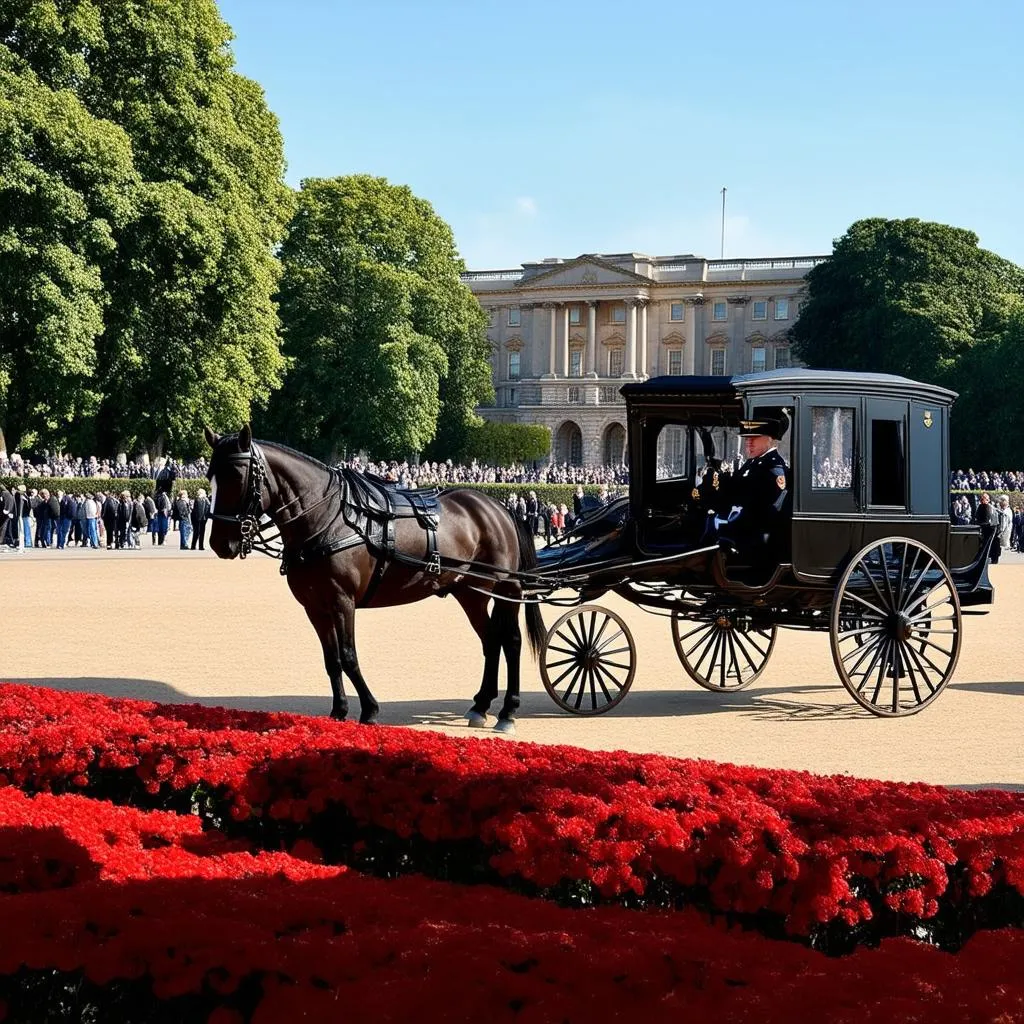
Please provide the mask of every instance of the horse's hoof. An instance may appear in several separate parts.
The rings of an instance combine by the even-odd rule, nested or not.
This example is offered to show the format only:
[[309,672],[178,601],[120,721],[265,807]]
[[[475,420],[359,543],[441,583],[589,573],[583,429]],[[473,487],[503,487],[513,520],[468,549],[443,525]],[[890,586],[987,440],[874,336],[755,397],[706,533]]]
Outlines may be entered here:
[[376,725],[378,721],[378,713],[373,713],[372,715],[364,716],[360,716],[359,721],[361,725]]
[[330,718],[336,721],[345,721],[348,714],[348,709],[333,709],[330,713]]
[[487,722],[487,716],[472,709],[464,715],[468,721],[469,727],[479,729],[486,728]]
[[499,718],[494,727],[494,731],[506,735],[514,735],[516,732],[515,722],[510,719],[501,719]]

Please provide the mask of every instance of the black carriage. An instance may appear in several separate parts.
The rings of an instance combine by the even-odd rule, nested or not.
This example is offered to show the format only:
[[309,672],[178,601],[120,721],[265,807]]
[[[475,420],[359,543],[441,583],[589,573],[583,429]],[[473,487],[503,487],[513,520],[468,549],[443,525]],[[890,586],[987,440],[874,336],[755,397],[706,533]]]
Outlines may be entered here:
[[[549,629],[540,662],[544,686],[559,706],[575,714],[598,715],[618,705],[634,682],[637,646],[622,616],[594,602],[610,590],[643,609],[669,616],[676,650],[687,675],[707,690],[726,692],[742,689],[759,677],[771,655],[779,628],[827,631],[838,676],[857,703],[878,716],[913,715],[938,697],[953,674],[960,651],[963,614],[984,612],[994,598],[986,567],[991,539],[978,528],[951,525],[948,512],[949,418],[954,392],[903,378],[878,374],[789,369],[737,376],[665,376],[623,386],[628,411],[630,495],[583,517],[570,536],[540,552],[540,569],[524,583],[535,599],[572,605]],[[709,525],[727,513],[738,483],[741,425],[780,417],[792,424],[778,445],[787,467],[782,505],[755,550],[734,545]]]

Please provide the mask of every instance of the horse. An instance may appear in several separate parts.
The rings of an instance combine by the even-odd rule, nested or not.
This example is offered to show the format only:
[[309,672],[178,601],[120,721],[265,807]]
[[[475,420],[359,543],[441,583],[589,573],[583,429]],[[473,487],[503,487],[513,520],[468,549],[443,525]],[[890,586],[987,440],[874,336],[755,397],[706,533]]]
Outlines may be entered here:
[[[420,525],[421,516],[409,515],[410,502],[424,512],[427,503],[414,492],[402,492],[349,470],[330,466],[281,444],[254,439],[248,424],[237,433],[223,436],[204,428],[212,453],[208,474],[211,485],[211,548],[220,559],[244,558],[253,548],[282,557],[281,572],[319,637],[332,692],[331,718],[345,720],[349,709],[342,676],[348,676],[360,698],[360,723],[376,723],[380,709],[361,672],[356,652],[354,618],[357,607],[391,607],[450,594],[462,608],[482,645],[484,660],[483,680],[466,715],[472,728],[485,728],[490,705],[497,698],[500,657],[504,653],[507,672],[506,693],[494,727],[500,733],[515,733],[514,716],[519,707],[521,636],[518,605],[524,604],[530,646],[535,659],[544,644],[544,626],[538,605],[523,600],[522,574],[538,566],[533,540],[505,506],[482,492],[468,488],[446,489],[435,496],[434,534]],[[379,513],[373,494],[391,509],[401,504],[404,517]],[[264,537],[272,522],[280,537]]]

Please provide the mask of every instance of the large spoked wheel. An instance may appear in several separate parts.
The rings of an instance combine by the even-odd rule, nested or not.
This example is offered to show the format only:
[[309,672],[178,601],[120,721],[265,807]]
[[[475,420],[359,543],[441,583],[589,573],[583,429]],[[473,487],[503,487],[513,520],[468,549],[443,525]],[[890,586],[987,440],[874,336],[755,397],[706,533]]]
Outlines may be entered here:
[[583,605],[562,615],[549,630],[540,661],[542,681],[548,693],[561,708],[574,714],[591,716],[605,713],[620,703],[632,685],[636,667],[636,646],[630,631],[619,615],[598,605]]
[[775,644],[778,628],[773,624],[768,627],[756,626],[727,610],[722,610],[712,620],[696,622],[673,611],[672,634],[677,655],[690,678],[706,689],[717,692],[740,690],[754,682],[766,667]]
[[925,546],[907,538],[889,538],[867,545],[854,557],[837,587],[831,618],[831,647],[835,666],[844,685],[858,703],[877,716],[898,717],[917,713],[937,698],[953,674],[960,652],[962,617],[955,586],[948,571],[936,554]]

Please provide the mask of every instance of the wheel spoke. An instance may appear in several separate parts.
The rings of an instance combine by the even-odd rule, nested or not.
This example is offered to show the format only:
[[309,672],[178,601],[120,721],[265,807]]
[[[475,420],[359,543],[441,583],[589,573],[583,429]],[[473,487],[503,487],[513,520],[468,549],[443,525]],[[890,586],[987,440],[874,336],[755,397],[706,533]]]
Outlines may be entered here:
[[[887,616],[887,611],[876,606],[856,593],[848,592],[844,596],[845,599],[849,599],[855,601],[863,606],[876,616],[880,621],[884,621]],[[861,613],[852,613],[857,614],[862,618],[866,616]]]
[[[574,619],[568,619],[566,624],[573,636],[573,638],[579,649],[585,649],[587,644],[581,632],[578,633]],[[579,615],[574,618],[581,618]]]
[[884,632],[884,627],[880,626],[871,626],[869,627],[863,627],[855,629],[844,630],[837,633],[837,639],[842,640],[854,636],[868,633],[873,634]]
[[695,628],[679,636],[678,639],[680,643],[697,633],[712,627],[707,623],[701,622]]
[[[896,608],[895,596],[890,578],[889,559],[886,554],[884,545],[880,545],[879,548],[889,602],[889,607]],[[894,554],[890,544],[890,554]]]
[[694,669],[699,672],[706,657],[711,654],[709,669],[707,674],[708,678],[713,671],[721,638],[721,634],[716,632],[713,637],[708,639],[706,645],[701,653],[700,657],[694,665]]
[[909,656],[909,646],[906,642],[901,640],[900,647],[911,686],[917,703],[920,704],[923,702],[919,689],[911,658]]
[[552,643],[548,643],[547,650],[569,655],[576,656],[580,653],[580,648],[571,648],[573,649],[559,647]]
[[547,662],[548,668],[560,667],[567,664],[576,664],[578,661],[577,657],[573,656],[574,657],[559,660],[557,661],[551,661]]
[[702,645],[705,641],[710,639],[711,634],[715,627],[712,624],[705,627],[705,635],[699,638],[683,653],[687,658],[691,656],[695,650]]
[[884,651],[878,665],[875,689],[871,701],[872,704],[877,704],[881,689],[885,679],[886,671],[890,662],[892,640],[888,638],[885,642]]
[[[922,664],[920,656],[912,647],[908,645],[907,650],[910,655],[912,660],[916,663],[918,670],[923,680],[933,695],[936,691],[936,687],[932,683],[928,676],[928,672]],[[934,665],[929,662],[933,670],[938,672],[940,685],[942,680],[943,674],[936,669]]]
[[900,610],[905,614],[912,607],[911,602],[921,585],[925,580],[930,569],[935,563],[934,559],[929,557],[928,562],[924,568],[917,577],[911,588],[905,600],[904,605]]
[[916,639],[918,643],[929,646],[943,654],[950,659],[953,655],[953,650],[948,650],[933,642],[927,639],[927,637],[920,637]]
[[594,648],[596,653],[602,653],[609,644],[613,642],[619,637],[624,635],[624,631],[620,628],[616,633],[604,640],[604,641],[601,645]]
[[[858,692],[862,691],[880,658],[885,645],[885,641],[881,639],[873,649],[873,653],[867,668],[860,673],[861,677],[861,681],[857,687]],[[849,673],[851,680],[856,673],[856,669]]]
[[746,638],[737,632],[734,638],[734,643],[747,662],[753,674],[757,673],[758,669],[751,658],[746,647]]
[[[555,688],[571,673],[575,671],[578,674],[582,669],[582,665],[574,664],[560,674],[556,679],[552,681],[552,687]],[[575,684],[575,678],[569,688],[570,692]]]
[[[881,606],[887,611],[891,609],[891,604],[887,604],[885,597],[863,559],[860,560],[860,566],[863,567],[866,576],[879,600]],[[882,569],[887,575],[888,570],[884,558],[884,552],[882,552]],[[881,547],[875,550],[881,551]]]
[[844,664],[850,658],[860,655],[857,661],[850,667],[848,671],[851,676],[856,673],[858,669],[863,662],[872,652],[877,650],[884,642],[885,636],[879,636],[868,641],[862,646],[855,645],[841,659]]
[[596,648],[602,637],[610,621],[613,621],[610,616],[606,616],[601,626],[593,640],[592,646]]
[[607,679],[611,684],[621,691],[623,684],[618,681],[613,674],[608,672],[598,663],[594,668],[595,674],[609,701],[613,700],[604,685],[603,679]]

